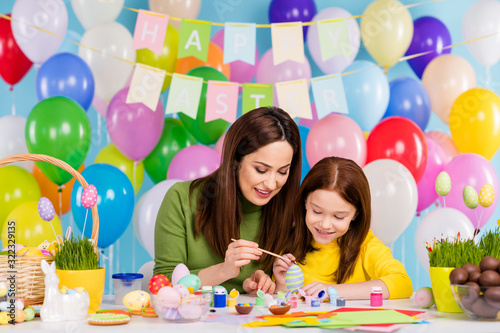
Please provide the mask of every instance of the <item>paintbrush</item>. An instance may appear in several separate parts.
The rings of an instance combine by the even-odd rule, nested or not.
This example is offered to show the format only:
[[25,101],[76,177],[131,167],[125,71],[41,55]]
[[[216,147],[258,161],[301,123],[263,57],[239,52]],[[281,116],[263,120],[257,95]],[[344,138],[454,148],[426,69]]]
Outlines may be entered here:
[[[259,250],[265,253],[276,257],[281,259],[286,260],[293,263],[294,262],[290,259],[286,257],[278,255],[278,254],[271,252],[260,248],[256,248]],[[236,239],[231,239],[231,241],[236,241]]]

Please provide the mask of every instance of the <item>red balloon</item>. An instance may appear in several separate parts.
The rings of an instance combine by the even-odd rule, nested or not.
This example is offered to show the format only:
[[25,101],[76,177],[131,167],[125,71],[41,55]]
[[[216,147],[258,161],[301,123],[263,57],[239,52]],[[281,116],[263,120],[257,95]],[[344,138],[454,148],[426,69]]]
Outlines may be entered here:
[[427,162],[427,143],[423,132],[414,122],[406,118],[397,116],[393,116],[383,120],[376,125],[371,132],[367,140],[367,159],[366,164],[379,159],[392,159],[397,161],[404,165],[411,173],[418,184],[424,173]]
[[[26,74],[32,66],[32,62],[26,57],[17,44],[13,36],[11,26],[11,21],[4,18],[0,18],[0,74],[4,80],[6,82],[11,85],[18,83]],[[6,15],[10,17],[10,13]]]

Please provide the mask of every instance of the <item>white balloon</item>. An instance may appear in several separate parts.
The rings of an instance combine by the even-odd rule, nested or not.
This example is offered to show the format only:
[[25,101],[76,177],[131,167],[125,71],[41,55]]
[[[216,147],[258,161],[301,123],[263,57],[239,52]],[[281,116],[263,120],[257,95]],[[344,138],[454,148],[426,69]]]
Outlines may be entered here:
[[154,261],[150,261],[146,263],[139,269],[138,273],[143,274],[143,277],[141,285],[141,290],[148,292],[149,292],[149,282],[151,279],[153,275],[153,271],[155,263]]
[[135,234],[137,238],[140,244],[140,245],[144,247],[144,245],[140,236],[139,221],[139,214],[140,208],[144,200],[145,195],[142,195],[135,205],[132,219],[134,231],[134,236]]
[[474,228],[471,222],[467,216],[458,210],[453,208],[436,208],[424,217],[418,226],[415,235],[415,249],[418,259],[424,268],[428,271],[430,266],[429,264],[428,253],[425,244],[426,240],[431,246],[434,240],[435,239],[439,240],[447,238],[449,240],[456,239],[459,231],[460,233],[460,239],[471,239],[474,235]]
[[78,19],[86,31],[96,25],[103,23],[112,22],[116,20],[120,13],[124,4],[124,0],[108,0],[104,2],[97,0],[71,0],[72,7]]
[[[0,117],[0,159],[18,154],[29,153],[26,142],[25,135],[26,118],[20,116],[10,115]],[[17,162],[13,164],[26,169],[30,174],[33,170],[34,162],[30,161],[26,161],[22,162]]]
[[[85,32],[80,43],[95,50],[80,46],[79,51],[79,55],[90,67],[94,77],[96,94],[105,101],[109,101],[127,82],[132,72],[134,67],[130,62],[135,62],[136,58],[136,52],[132,48],[133,38],[129,31],[122,24],[115,22],[98,24]],[[100,50],[102,53],[94,51]]]
[[401,235],[411,222],[415,215],[418,202],[418,192],[416,183],[411,173],[404,165],[397,161],[389,159],[381,159],[373,161],[366,165],[363,169],[370,185],[372,215],[371,228],[374,234],[385,244],[391,244]]

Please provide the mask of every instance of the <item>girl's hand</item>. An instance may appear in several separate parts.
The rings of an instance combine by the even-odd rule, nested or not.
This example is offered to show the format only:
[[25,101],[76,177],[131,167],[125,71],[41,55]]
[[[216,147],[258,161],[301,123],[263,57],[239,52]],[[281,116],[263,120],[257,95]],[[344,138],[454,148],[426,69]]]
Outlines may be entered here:
[[315,281],[301,288],[308,296],[313,296],[318,297],[318,293],[322,290],[325,290],[323,291],[327,292],[330,285],[325,284]]
[[256,294],[257,290],[261,290],[265,293],[273,294],[276,287],[276,285],[271,279],[265,272],[261,270],[257,270],[248,278],[244,281],[243,285],[243,289],[249,294]]
[[287,290],[285,282],[285,279],[286,273],[290,266],[294,263],[296,259],[295,258],[292,254],[289,253],[282,256],[291,260],[285,260],[278,258],[275,261],[273,265],[273,275],[276,281],[277,289],[278,290]]
[[223,269],[228,279],[237,277],[239,275],[241,267],[248,264],[253,260],[258,260],[262,252],[256,249],[259,247],[257,243],[244,240],[238,240],[229,244],[227,251],[226,250],[225,260],[223,264]]

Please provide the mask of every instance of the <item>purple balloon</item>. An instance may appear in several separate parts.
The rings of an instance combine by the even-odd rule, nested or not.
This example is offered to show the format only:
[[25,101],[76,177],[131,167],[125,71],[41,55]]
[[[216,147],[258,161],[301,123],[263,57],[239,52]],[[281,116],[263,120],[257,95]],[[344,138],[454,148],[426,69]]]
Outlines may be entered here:
[[126,102],[129,86],[119,91],[112,99],[107,109],[106,118],[107,128],[110,136],[113,142],[120,151],[128,158],[135,161],[139,161],[145,158],[154,149],[160,138],[163,130],[164,122],[164,111],[162,105],[159,100],[155,111],[150,109],[142,103],[135,103],[127,104]]
[[418,195],[418,199],[417,212],[420,212],[428,207],[437,200],[438,195],[435,190],[435,181],[440,172],[443,171],[446,163],[446,155],[439,145],[430,139],[426,137],[428,155],[426,167],[423,175],[420,181],[417,185]]
[[192,145],[181,150],[175,155],[170,163],[167,173],[167,179],[194,180],[208,175],[219,168],[221,156],[211,148],[203,145]]
[[[298,21],[305,22],[310,22],[316,14],[317,12],[316,6],[314,0],[272,0],[272,1],[269,7],[269,23],[294,22]],[[307,26],[303,26],[303,37],[306,41]]]
[[429,51],[435,51],[428,54],[407,60],[409,64],[419,78],[421,78],[424,71],[429,62],[430,62],[439,55],[451,53],[451,48],[445,49],[442,48],[451,44],[451,36],[446,26],[441,21],[436,18],[428,16],[424,16],[414,21],[414,32],[412,41],[405,55],[411,55]]
[[54,218],[55,214],[55,212],[54,207],[52,203],[49,199],[45,197],[41,197],[39,200],[38,205],[38,211],[41,218],[45,221],[50,221]]

